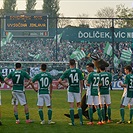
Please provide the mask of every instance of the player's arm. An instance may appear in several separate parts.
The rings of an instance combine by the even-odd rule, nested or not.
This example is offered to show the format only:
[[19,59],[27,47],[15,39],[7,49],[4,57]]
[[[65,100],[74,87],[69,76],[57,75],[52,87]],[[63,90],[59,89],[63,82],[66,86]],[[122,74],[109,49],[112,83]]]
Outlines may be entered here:
[[53,89],[52,82],[49,87],[50,89],[50,96],[52,99],[52,87]]
[[36,93],[38,90],[39,89],[35,88],[34,84],[31,80],[30,84],[32,88],[33,88]]
[[80,92],[82,96],[83,86],[83,80],[80,80],[80,86],[81,92]]
[[125,87],[127,87],[127,84],[124,84],[120,82],[119,85],[124,88]]
[[29,79],[27,84],[25,84],[25,88],[26,88],[30,85],[31,79],[32,78]]
[[8,86],[13,87],[13,84],[11,84],[7,81],[10,80],[6,77],[4,80],[4,81]]
[[68,86],[68,84],[64,83],[63,82],[61,78],[58,80],[58,83],[67,88]]

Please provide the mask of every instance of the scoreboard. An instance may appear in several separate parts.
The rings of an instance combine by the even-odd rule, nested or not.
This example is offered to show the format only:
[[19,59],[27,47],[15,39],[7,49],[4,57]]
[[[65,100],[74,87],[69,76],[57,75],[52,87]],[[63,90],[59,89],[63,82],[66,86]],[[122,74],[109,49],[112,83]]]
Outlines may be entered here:
[[7,15],[5,16],[4,29],[6,31],[48,31],[48,16],[46,15],[47,16],[39,15],[29,15],[25,14],[23,15]]

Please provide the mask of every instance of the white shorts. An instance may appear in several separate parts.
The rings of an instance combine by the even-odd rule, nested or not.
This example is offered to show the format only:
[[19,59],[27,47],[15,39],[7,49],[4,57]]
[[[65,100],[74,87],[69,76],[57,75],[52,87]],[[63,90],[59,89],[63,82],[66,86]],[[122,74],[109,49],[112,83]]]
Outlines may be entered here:
[[12,105],[18,105],[19,102],[21,104],[19,105],[23,105],[27,104],[26,96],[24,92],[16,92],[12,91]]
[[77,103],[81,102],[81,94],[79,93],[68,92],[68,102],[74,102],[74,98],[76,100],[76,104]]
[[133,105],[133,98],[126,97],[128,96],[126,94],[123,98],[122,96],[121,103],[122,105],[127,106],[128,104]]
[[87,102],[86,100],[87,105],[99,105],[99,97],[98,96],[94,96],[88,95],[87,98]]
[[99,95],[99,104],[111,104],[111,99],[110,94],[105,94],[107,95]]
[[37,106],[44,106],[44,102],[46,106],[51,106],[51,102],[50,95],[48,94],[41,94],[39,95],[38,93],[38,97]]

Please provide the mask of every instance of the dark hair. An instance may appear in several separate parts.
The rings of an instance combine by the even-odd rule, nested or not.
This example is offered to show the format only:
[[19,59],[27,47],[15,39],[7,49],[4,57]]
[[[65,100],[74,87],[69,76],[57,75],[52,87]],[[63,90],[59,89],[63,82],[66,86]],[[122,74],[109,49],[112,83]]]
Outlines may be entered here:
[[47,65],[43,63],[42,65],[41,63],[41,68],[42,70],[46,70],[47,69]]
[[85,66],[88,67],[86,66],[94,68],[94,64],[93,63],[89,63]]
[[130,71],[128,72],[132,72],[132,67],[129,65],[128,65],[123,68]]
[[17,68],[21,68],[21,63],[16,63],[15,66]]
[[69,64],[73,66],[74,65],[76,64],[74,59],[70,59]]
[[99,68],[102,70],[105,70],[105,66],[103,65],[102,64]]

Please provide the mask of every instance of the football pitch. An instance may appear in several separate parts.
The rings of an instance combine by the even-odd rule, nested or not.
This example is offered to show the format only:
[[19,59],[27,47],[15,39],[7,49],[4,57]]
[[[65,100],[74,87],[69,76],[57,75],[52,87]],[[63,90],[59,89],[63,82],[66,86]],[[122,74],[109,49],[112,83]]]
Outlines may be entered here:
[[[69,126],[68,124],[70,121],[70,119],[64,116],[65,113],[69,113],[69,105],[67,102],[67,91],[65,90],[53,90],[52,102],[53,108],[53,120],[57,123],[53,125],[48,125],[47,122],[48,118],[47,117],[47,109],[45,106],[44,109],[45,125],[40,125],[40,121],[38,113],[38,109],[36,105],[37,97],[37,93],[32,90],[27,90],[26,93],[29,109],[30,115],[30,119],[34,120],[34,123],[28,124],[25,123],[25,117],[24,110],[23,106],[18,105],[19,118],[21,123],[17,125],[15,122],[15,120],[11,103],[11,91],[9,90],[2,90],[1,95],[2,93],[2,104],[1,108],[2,112],[2,121],[3,125],[1,126],[0,127],[0,133],[44,133],[42,132],[49,133],[88,133],[86,132],[95,133],[105,132],[108,133],[121,133],[119,132],[129,133],[133,131],[133,123],[131,124],[116,124],[116,122],[120,120],[120,116],[119,111],[121,95],[122,95],[122,91],[111,91],[112,105],[112,117],[113,123],[102,125],[96,125],[98,118],[96,113],[94,113],[94,126],[89,126],[85,124],[89,121],[83,116],[84,124],[82,127],[79,123],[79,119],[75,119],[75,126]],[[125,121],[128,121],[129,117],[129,110],[126,106],[125,111]],[[77,113],[77,110],[75,105],[75,113]],[[85,92],[84,90],[83,95]]]

